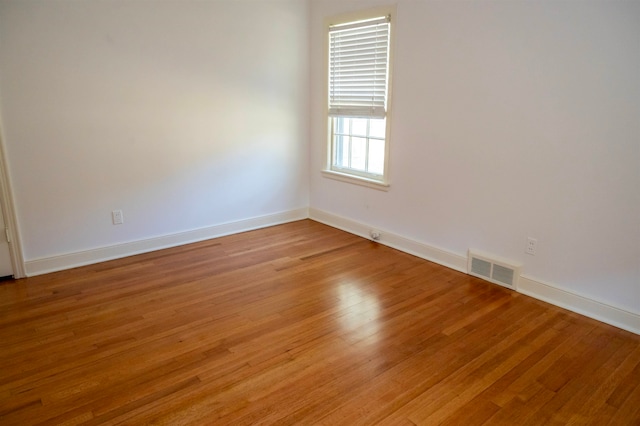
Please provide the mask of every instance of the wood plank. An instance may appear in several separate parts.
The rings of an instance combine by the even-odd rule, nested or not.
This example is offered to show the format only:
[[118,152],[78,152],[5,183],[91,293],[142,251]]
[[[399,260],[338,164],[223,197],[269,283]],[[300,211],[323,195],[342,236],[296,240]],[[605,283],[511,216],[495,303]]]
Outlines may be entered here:
[[0,284],[0,423],[10,425],[45,424],[321,424],[325,425],[506,424],[640,424],[640,337],[310,220],[304,220],[99,264]]

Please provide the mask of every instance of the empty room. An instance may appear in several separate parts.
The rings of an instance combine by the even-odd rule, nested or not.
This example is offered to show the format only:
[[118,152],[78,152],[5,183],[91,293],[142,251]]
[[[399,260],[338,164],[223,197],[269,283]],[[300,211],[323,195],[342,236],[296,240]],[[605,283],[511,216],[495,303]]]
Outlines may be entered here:
[[640,1],[627,0],[0,0],[0,228],[0,425],[164,424],[169,425],[445,425],[640,424]]

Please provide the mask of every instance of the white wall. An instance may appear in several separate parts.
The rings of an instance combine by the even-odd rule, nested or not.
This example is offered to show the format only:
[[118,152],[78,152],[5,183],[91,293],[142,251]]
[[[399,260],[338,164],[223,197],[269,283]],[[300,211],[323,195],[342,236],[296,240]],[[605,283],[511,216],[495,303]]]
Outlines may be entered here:
[[[127,1],[1,0],[0,5],[0,86],[3,130],[25,260],[33,260],[151,238],[308,206],[308,26],[308,4],[297,0],[241,1]],[[125,225],[111,225],[111,210],[123,209]]]
[[[383,192],[324,178],[320,173],[325,158],[323,125],[323,20],[329,16],[377,5],[382,1],[316,1],[311,2],[311,207],[397,234],[463,256],[470,247],[524,263],[523,275],[609,305],[640,314],[640,1],[398,1],[397,10],[393,88],[394,119],[391,125],[390,192]],[[534,257],[524,254],[526,236],[538,238],[538,254]]]

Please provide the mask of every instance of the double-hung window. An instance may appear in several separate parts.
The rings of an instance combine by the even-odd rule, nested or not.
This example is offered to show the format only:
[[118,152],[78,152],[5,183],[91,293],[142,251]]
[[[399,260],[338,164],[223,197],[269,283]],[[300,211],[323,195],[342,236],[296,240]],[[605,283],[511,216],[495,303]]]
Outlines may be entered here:
[[390,45],[391,14],[378,14],[364,19],[342,22],[328,26],[328,115],[329,145],[327,174],[381,187],[388,187],[388,165]]

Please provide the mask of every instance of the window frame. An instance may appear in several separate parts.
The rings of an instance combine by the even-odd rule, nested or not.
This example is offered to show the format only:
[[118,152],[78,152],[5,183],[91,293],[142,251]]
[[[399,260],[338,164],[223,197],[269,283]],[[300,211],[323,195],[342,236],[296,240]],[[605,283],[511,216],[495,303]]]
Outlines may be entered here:
[[[335,16],[325,20],[323,41],[324,47],[324,108],[326,155],[324,167],[322,171],[323,176],[341,181],[386,191],[390,188],[389,170],[391,125],[392,121],[392,93],[393,59],[394,53],[396,8],[392,5],[378,8]],[[329,78],[330,68],[329,59],[329,30],[331,26],[377,18],[383,16],[389,16],[390,19],[387,82],[385,125],[384,164],[383,174],[379,178],[373,174],[355,171],[333,166],[334,153],[333,130],[333,117],[329,115]]]

